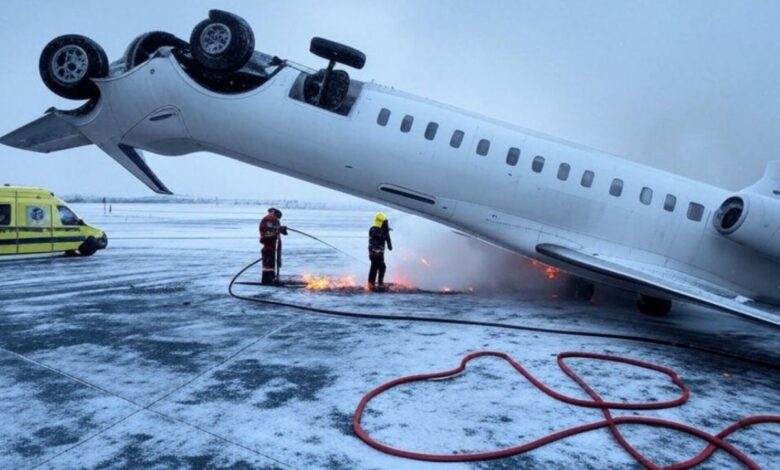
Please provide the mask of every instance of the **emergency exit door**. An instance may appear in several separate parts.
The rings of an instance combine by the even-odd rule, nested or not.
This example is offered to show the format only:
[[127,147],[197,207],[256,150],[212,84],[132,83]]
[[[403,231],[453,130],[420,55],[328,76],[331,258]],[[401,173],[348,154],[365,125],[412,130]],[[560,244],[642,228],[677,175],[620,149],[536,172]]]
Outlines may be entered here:
[[17,242],[17,233],[15,219],[15,200],[11,198],[0,198],[0,256],[17,254],[18,247]]

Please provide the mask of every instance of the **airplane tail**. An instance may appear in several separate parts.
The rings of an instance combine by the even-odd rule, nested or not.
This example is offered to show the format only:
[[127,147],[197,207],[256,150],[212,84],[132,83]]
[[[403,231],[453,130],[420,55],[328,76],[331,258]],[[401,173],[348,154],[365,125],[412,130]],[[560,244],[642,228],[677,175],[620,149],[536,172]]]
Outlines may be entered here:
[[[50,111],[43,116],[11,132],[0,138],[0,143],[16,148],[46,153],[89,145],[94,143],[56,111]],[[172,194],[146,163],[141,152],[135,148],[119,143],[95,144],[157,194]]]

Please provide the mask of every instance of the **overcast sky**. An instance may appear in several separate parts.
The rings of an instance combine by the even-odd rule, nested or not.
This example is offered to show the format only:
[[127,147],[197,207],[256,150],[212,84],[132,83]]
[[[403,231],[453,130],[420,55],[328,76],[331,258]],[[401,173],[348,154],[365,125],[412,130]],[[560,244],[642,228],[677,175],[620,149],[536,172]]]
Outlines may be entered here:
[[[208,8],[224,9],[242,15],[254,28],[257,50],[318,67],[324,62],[308,52],[309,41],[315,34],[362,49],[368,57],[365,69],[350,72],[355,78],[377,82],[735,190],[759,178],[767,161],[780,157],[780,1],[550,1],[538,2],[474,0],[312,1],[225,1],[197,2],[189,0],[65,1],[3,0],[1,9],[0,134],[4,134],[41,115],[50,105],[69,109],[76,105],[47,91],[38,76],[38,53],[51,38],[77,32],[98,41],[115,61],[134,37],[149,30],[165,30],[188,40],[192,27],[207,16]],[[336,193],[215,155],[201,154],[173,158],[146,154],[150,165],[175,193],[208,197],[273,198],[316,200],[346,199]],[[4,147],[0,148],[0,182],[46,186],[61,194],[150,195],[149,190],[93,146],[44,155]]]

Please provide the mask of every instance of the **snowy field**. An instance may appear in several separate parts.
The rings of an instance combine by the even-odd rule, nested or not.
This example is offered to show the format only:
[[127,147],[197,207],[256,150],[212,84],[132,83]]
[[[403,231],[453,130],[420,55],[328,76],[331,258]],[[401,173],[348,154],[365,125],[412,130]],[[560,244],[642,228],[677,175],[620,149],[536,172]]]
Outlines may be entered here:
[[[101,204],[73,206],[90,223],[108,232],[109,248],[90,258],[63,258],[0,263],[0,469],[57,468],[144,468],[381,469],[638,468],[606,428],[569,438],[516,457],[470,463],[438,464],[385,455],[357,439],[350,423],[357,404],[370,389],[398,377],[454,368],[467,353],[482,350],[505,351],[552,388],[583,400],[588,397],[556,366],[555,355],[566,350],[627,356],[673,368],[692,391],[689,402],[676,408],[652,411],[614,411],[615,416],[648,415],[688,424],[714,434],[745,416],[780,413],[780,370],[693,351],[621,340],[536,333],[468,326],[338,318],[246,302],[227,296],[227,285],[234,273],[258,257],[257,222],[266,209],[228,205],[121,204],[105,215]],[[563,299],[559,293],[563,280],[548,280],[544,269],[410,216],[389,212],[396,250],[388,254],[388,280],[434,291],[453,288],[457,293],[338,293],[240,285],[238,293],[354,312],[420,315],[645,336],[722,349],[777,364],[780,360],[780,332],[707,309],[678,305],[668,318],[650,318],[636,314],[630,299],[601,290],[590,304]],[[602,420],[600,411],[563,404],[543,395],[501,359],[479,358],[455,379],[414,383],[393,389],[370,402],[362,424],[375,438],[398,448],[431,453],[487,451],[517,445],[565,428]],[[365,283],[365,237],[374,212],[288,210],[282,221],[344,250],[345,254],[296,233],[285,238],[283,276],[310,274],[346,277]],[[679,391],[661,374],[599,361],[572,359],[569,364],[607,400],[638,402],[674,399]],[[633,446],[661,466],[689,459],[704,448],[704,441],[662,428],[628,425],[619,428]],[[766,424],[739,431],[727,440],[765,469],[780,468],[780,425]],[[743,468],[734,458],[719,450],[701,468]],[[243,279],[259,280],[259,269],[253,269]]]

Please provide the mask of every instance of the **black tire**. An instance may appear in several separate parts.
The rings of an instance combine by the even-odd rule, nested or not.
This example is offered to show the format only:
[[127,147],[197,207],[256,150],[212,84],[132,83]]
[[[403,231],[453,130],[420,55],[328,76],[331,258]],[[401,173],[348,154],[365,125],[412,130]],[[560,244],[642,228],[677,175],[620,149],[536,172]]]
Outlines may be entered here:
[[39,70],[42,80],[51,91],[64,98],[79,100],[95,98],[99,96],[99,91],[92,79],[107,77],[109,64],[105,51],[95,42],[84,36],[71,34],[58,37],[49,42],[44,48],[39,59]]
[[649,316],[662,317],[668,315],[671,309],[672,304],[671,300],[648,296],[644,295],[640,295],[637,301],[637,308],[641,313]]
[[152,31],[141,35],[134,39],[127,48],[124,55],[124,59],[127,71],[150,59],[153,54],[161,47],[170,46],[181,51],[185,51],[189,49],[189,44],[185,41],[169,33],[160,31]]
[[314,37],[311,41],[310,46],[310,52],[320,57],[330,60],[358,69],[362,69],[365,63],[366,58],[365,54],[358,50],[353,48],[333,41],[318,37]]
[[97,243],[94,239],[90,237],[81,244],[78,249],[79,256],[90,256],[94,255],[97,250],[98,250]]
[[225,73],[233,72],[242,68],[250,59],[254,51],[255,43],[253,31],[247,22],[241,18],[230,13],[218,10],[210,10],[209,18],[201,22],[193,29],[190,39],[190,48],[194,59],[203,67],[209,70]]

